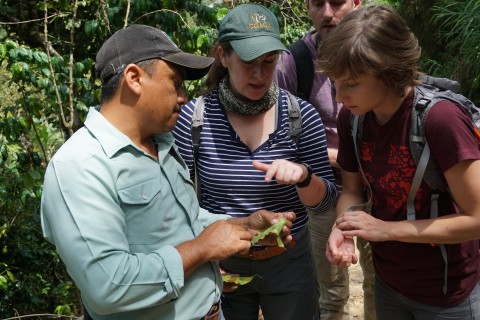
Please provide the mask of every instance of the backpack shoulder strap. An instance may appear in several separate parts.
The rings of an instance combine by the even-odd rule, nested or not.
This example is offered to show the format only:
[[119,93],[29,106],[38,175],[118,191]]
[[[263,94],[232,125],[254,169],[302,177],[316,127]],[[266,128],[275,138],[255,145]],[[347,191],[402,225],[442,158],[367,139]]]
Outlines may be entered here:
[[311,93],[313,83],[314,71],[314,64],[312,59],[311,54],[305,42],[301,38],[291,45],[290,44],[289,49],[294,59],[296,67],[297,79],[297,96],[304,100],[308,101]]
[[[448,187],[446,181],[437,164],[425,155],[423,160],[428,163],[419,163],[427,143],[425,136],[425,127],[426,119],[430,110],[439,102],[445,100],[449,100],[463,110],[471,119],[477,130],[480,126],[480,109],[473,104],[469,99],[460,94],[458,94],[449,89],[451,85],[453,90],[457,90],[457,83],[452,80],[441,78],[429,77],[429,84],[424,83],[414,87],[414,97],[411,118],[410,136],[409,141],[411,153],[418,170],[420,168],[425,171],[423,180],[434,190],[443,191],[448,191]],[[419,184],[422,179],[419,179]]]
[[193,150],[194,159],[195,163],[198,156],[199,148],[200,133],[202,129],[204,121],[204,96],[199,96],[196,101],[194,107],[193,116],[192,114],[191,130]]
[[204,96],[199,96],[194,104],[194,108],[192,116],[191,129],[191,134],[193,150],[193,158],[194,174],[194,183],[198,201],[200,201],[201,197],[201,187],[199,178],[197,172],[197,161],[199,152],[200,140],[200,135],[204,122],[204,109],[205,105]]
[[301,137],[302,129],[302,120],[300,107],[297,98],[287,90],[283,90],[287,95],[287,100],[289,120],[289,137],[298,145]]
[[357,160],[358,170],[362,179],[364,183],[367,187],[367,202],[363,204],[354,206],[346,210],[349,211],[362,210],[366,212],[371,213],[372,205],[372,196],[373,192],[364,172],[360,159],[360,153],[361,143],[363,135],[363,128],[365,115],[358,116],[351,113],[350,117],[351,133],[354,144],[354,148],[356,160]]
[[[414,202],[417,193],[422,181],[425,181],[431,189],[435,191],[434,195],[438,196],[438,192],[448,191],[448,185],[446,180],[437,164],[430,158],[430,149],[425,138],[425,124],[428,113],[435,104],[444,98],[440,98],[443,91],[434,85],[428,84],[422,84],[414,87],[414,96],[411,114],[411,122],[409,136],[409,148],[416,166],[415,173],[407,200],[407,220],[416,220],[415,206]],[[432,201],[432,209],[437,205]],[[437,78],[429,77],[433,79]]]

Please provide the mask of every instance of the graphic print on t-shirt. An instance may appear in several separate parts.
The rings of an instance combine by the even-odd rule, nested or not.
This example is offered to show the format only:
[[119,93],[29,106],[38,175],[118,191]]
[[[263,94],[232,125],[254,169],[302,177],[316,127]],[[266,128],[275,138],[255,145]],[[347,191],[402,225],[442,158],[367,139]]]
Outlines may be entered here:
[[[405,207],[416,167],[411,156],[410,150],[407,146],[399,145],[387,144],[384,149],[378,148],[376,142],[364,142],[361,147],[361,155],[362,161],[365,165],[365,173],[368,180],[374,191],[374,195],[373,199],[375,206],[379,206],[385,208],[389,208],[388,211],[396,217],[384,217],[384,218],[397,220]],[[375,166],[371,165],[375,162]]]

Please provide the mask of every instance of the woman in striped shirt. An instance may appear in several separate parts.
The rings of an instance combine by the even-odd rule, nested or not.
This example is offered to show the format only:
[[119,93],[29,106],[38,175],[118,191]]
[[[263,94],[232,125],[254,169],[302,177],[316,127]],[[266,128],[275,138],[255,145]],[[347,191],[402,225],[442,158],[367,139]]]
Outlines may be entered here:
[[191,172],[192,178],[197,172],[201,187],[200,205],[211,212],[227,214],[233,217],[243,217],[262,208],[277,212],[294,211],[297,217],[292,228],[294,241],[285,248],[253,246],[248,254],[235,256],[220,262],[222,269],[229,273],[245,276],[254,276],[253,281],[223,294],[222,307],[226,319],[248,319],[257,320],[260,306],[266,320],[318,319],[318,295],[315,289],[315,276],[309,243],[307,209],[320,215],[336,202],[337,192],[328,158],[324,128],[317,111],[308,103],[297,98],[302,118],[302,128],[299,142],[290,137],[289,99],[286,91],[279,89],[273,81],[274,70],[281,51],[287,51],[280,39],[277,19],[266,7],[253,4],[245,4],[236,7],[225,16],[220,26],[218,43],[214,46],[213,53],[215,61],[207,77],[208,92],[204,96],[204,122],[200,135],[200,147],[196,158],[193,153],[191,126],[196,99],[183,107],[174,132],[176,143]]

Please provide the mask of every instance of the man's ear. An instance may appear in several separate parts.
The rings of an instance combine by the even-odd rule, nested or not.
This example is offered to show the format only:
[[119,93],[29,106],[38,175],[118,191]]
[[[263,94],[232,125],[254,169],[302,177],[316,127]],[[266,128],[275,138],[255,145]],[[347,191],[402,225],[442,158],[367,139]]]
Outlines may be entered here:
[[354,3],[354,8],[356,9],[360,7],[362,3],[362,0],[355,0],[353,1]]
[[142,90],[142,84],[141,80],[144,75],[145,77],[145,73],[144,70],[135,64],[131,64],[127,65],[124,71],[124,80],[126,85],[134,94],[139,95],[141,94]]

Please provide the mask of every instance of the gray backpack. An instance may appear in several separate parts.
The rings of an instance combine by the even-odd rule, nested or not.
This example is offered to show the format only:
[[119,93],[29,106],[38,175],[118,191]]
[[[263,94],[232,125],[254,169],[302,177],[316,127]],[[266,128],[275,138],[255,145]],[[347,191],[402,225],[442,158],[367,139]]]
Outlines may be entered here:
[[[430,217],[434,218],[438,217],[438,203],[439,193],[449,191],[447,183],[444,176],[436,163],[430,157],[430,149],[426,140],[424,131],[426,118],[432,107],[442,100],[450,100],[469,115],[476,130],[477,139],[480,139],[480,109],[474,105],[471,101],[462,95],[457,93],[460,87],[458,82],[444,78],[438,78],[424,75],[419,78],[423,82],[414,88],[414,98],[411,116],[411,125],[409,137],[409,146],[415,163],[417,167],[407,200],[407,220],[416,220],[414,200],[423,179],[430,187],[434,191],[431,198],[431,204]],[[355,152],[360,173],[368,189],[368,202],[363,205],[367,210],[371,210],[371,188],[360,164],[360,148],[362,137],[364,115],[356,116],[352,114],[351,119],[352,136],[354,141],[355,148]],[[445,246],[442,244],[438,245],[445,262],[444,281],[443,291],[445,295],[447,291],[447,280],[448,264]]]
[[[198,158],[200,143],[200,135],[204,122],[204,107],[205,105],[204,96],[199,96],[195,102],[191,125],[191,132],[193,149],[195,176],[194,182],[196,187],[197,197],[200,201],[201,190],[200,189],[200,182],[196,173],[197,169],[196,162]],[[302,131],[302,120],[300,108],[297,98],[292,94],[286,90],[283,92],[287,93],[288,99],[289,129],[289,136],[298,146]]]

